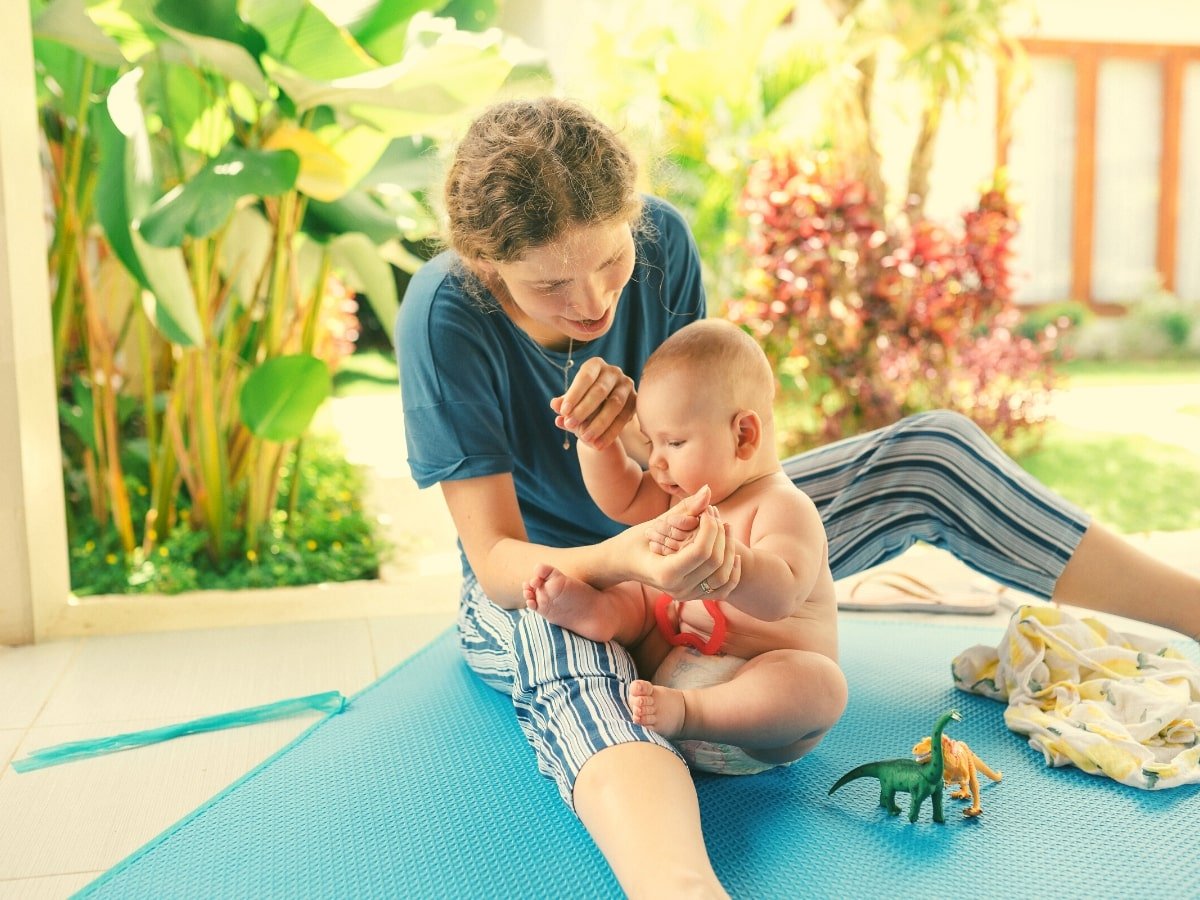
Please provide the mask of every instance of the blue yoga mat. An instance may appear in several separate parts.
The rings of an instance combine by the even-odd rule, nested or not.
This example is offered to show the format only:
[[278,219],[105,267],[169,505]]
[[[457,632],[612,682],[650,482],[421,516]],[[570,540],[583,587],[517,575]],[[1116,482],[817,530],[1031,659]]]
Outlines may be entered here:
[[[815,752],[790,768],[742,778],[696,775],[707,842],[717,872],[734,897],[958,896],[973,897],[1200,897],[1200,791],[1195,786],[1147,793],[1072,769],[1048,769],[1037,752],[1003,726],[1001,704],[954,690],[949,660],[968,645],[998,643],[1000,630],[925,624],[851,620],[842,623],[842,662],[852,690],[847,714]],[[461,660],[450,631],[210,801],[89,885],[78,896],[127,898],[618,898],[622,894],[598,851],[537,768],[506,698],[482,685]],[[958,801],[946,798],[946,825],[933,825],[927,801],[916,824],[888,816],[878,805],[878,782],[862,778],[829,797],[826,791],[841,774],[867,760],[904,756],[940,713],[954,707],[965,717],[946,732],[966,742],[1005,779],[996,785],[983,778],[982,816],[965,820]]]

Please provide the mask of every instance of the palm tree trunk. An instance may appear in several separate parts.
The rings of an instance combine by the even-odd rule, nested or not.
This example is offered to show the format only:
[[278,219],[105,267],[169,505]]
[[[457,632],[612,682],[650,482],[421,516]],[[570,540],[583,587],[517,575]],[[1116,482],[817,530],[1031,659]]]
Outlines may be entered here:
[[[876,76],[876,61],[874,55],[862,57],[857,64],[859,79],[852,94],[845,102],[852,108],[841,110],[845,117],[841,124],[847,131],[847,137],[857,146],[844,156],[855,161],[854,175],[866,185],[870,194],[870,205],[873,213],[881,219],[886,200],[886,188],[882,173],[882,157],[874,139],[872,121],[872,109]],[[828,6],[840,24],[855,13],[862,0],[825,0]]]
[[877,218],[882,219],[886,198],[886,188],[882,172],[882,156],[874,140],[872,117],[872,109],[876,70],[876,61],[874,57],[867,57],[860,61],[857,67],[861,77],[858,86],[857,94],[862,120],[862,152],[859,162],[860,170],[858,174],[868,189],[871,197],[870,206]]
[[922,113],[920,128],[910,162],[905,208],[908,214],[910,223],[915,224],[923,219],[925,206],[930,184],[930,175],[934,158],[934,150],[939,129],[944,101],[943,97],[935,97],[928,102]]

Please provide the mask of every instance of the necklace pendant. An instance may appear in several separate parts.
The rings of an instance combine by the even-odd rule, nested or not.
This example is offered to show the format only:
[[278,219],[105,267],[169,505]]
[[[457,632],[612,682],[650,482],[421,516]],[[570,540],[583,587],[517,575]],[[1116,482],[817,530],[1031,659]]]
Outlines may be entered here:
[[[573,338],[569,338],[568,357],[567,361],[563,367],[564,383],[563,395],[565,396],[569,388],[569,377],[568,373],[574,364],[573,355]],[[566,451],[570,451],[569,432],[564,433],[563,448]]]

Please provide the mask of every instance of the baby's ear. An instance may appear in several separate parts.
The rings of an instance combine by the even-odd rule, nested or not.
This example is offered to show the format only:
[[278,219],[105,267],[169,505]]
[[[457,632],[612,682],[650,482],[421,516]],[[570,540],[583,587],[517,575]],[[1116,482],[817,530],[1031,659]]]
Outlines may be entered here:
[[754,411],[742,409],[736,413],[733,420],[733,428],[736,440],[736,454],[739,459],[745,460],[750,458],[759,450],[763,437],[763,431],[761,419]]

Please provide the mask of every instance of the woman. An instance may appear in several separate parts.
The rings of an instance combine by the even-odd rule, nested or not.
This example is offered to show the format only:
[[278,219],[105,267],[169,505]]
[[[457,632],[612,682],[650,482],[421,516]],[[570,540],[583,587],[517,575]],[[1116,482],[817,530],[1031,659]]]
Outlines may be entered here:
[[[688,771],[669,742],[631,720],[626,689],[637,674],[627,652],[614,644],[595,644],[524,611],[523,582],[543,562],[600,588],[635,579],[683,599],[724,597],[737,582],[733,554],[699,494],[681,503],[663,527],[695,536],[683,551],[666,557],[652,552],[643,527],[622,530],[596,510],[583,486],[572,437],[623,442],[636,453],[635,385],[646,357],[668,335],[706,313],[696,247],[680,215],[663,202],[638,195],[633,158],[612,131],[574,103],[544,98],[498,104],[478,116],[457,150],[444,187],[451,248],[421,268],[405,295],[397,335],[410,468],[419,486],[439,484],[459,535],[465,566],[459,622],[461,648],[469,664],[491,687],[511,693],[521,726],[537,753],[540,769],[557,783],[631,897],[673,894],[725,896],[705,853],[695,790]],[[1033,594],[1161,624],[1192,635],[1200,634],[1200,582],[1137,551],[1024,473],[964,417],[936,411],[788,460],[784,468],[822,512],[835,577],[879,563],[921,539],[949,550],[979,571]],[[747,657],[779,640],[727,605],[728,651]],[[700,604],[685,604],[691,626],[704,631]]]

